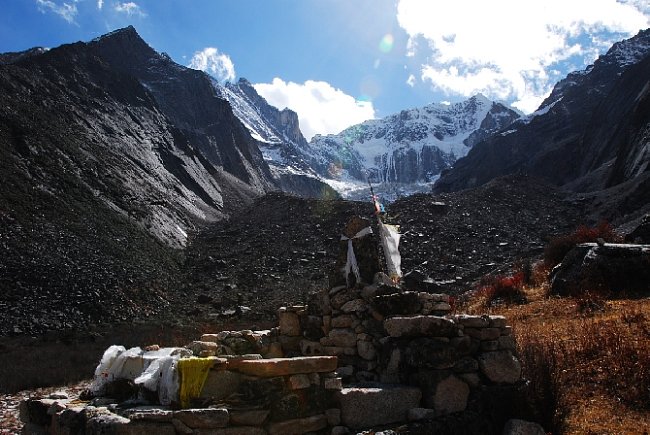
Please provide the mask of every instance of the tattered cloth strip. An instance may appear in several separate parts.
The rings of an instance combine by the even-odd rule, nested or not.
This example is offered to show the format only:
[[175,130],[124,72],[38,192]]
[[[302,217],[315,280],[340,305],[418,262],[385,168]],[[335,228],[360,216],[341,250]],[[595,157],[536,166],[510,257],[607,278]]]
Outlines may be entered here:
[[385,224],[379,220],[380,232],[380,236],[389,275],[394,280],[398,280],[402,277],[401,264],[401,257],[398,249],[400,237],[398,226]]
[[180,387],[179,398],[182,409],[189,407],[191,398],[199,397],[202,390],[210,369],[214,363],[214,358],[183,358],[178,361],[178,368],[180,375]]
[[348,276],[350,272],[354,273],[357,282],[361,281],[360,280],[360,273],[357,262],[353,247],[352,240],[360,238],[373,233],[372,228],[370,227],[365,227],[356,234],[351,238],[349,238],[344,235],[341,236],[341,241],[348,241],[347,257],[346,264],[344,270],[344,274],[346,281],[346,283],[349,287],[349,278]]

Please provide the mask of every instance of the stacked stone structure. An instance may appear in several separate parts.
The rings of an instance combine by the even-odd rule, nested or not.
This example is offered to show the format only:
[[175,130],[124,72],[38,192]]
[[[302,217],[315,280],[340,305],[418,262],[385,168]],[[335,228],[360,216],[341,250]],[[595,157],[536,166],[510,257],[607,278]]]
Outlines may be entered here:
[[[376,245],[363,237],[353,237],[368,225],[367,221],[352,219],[347,225],[345,246],[358,249],[359,280],[340,266],[345,263],[343,256],[336,267],[339,280],[347,283],[313,293],[307,304],[278,308],[278,327],[263,331],[224,331],[208,334],[180,349],[168,349],[165,365],[159,361],[162,378],[169,380],[166,385],[141,383],[141,379],[158,355],[135,348],[125,351],[112,381],[102,392],[105,397],[96,397],[87,402],[65,398],[29,399],[21,404],[21,414],[27,433],[80,434],[212,434],[227,435],[250,434],[346,434],[365,429],[405,423],[420,425],[424,432],[448,425],[440,420],[456,415],[450,431],[468,429],[466,414],[482,433],[500,433],[508,419],[522,416],[517,410],[522,402],[521,366],[515,355],[515,344],[511,330],[503,316],[452,315],[449,296],[423,291],[409,291],[394,286],[384,274],[376,273],[377,259]],[[180,390],[168,389],[172,379],[180,379]]]

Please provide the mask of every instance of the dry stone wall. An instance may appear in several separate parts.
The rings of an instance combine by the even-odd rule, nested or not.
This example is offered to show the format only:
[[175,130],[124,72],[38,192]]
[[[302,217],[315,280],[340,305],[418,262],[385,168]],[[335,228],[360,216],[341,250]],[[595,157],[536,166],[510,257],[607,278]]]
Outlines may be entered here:
[[180,392],[167,406],[162,406],[162,391],[150,391],[132,382],[151,362],[151,353],[134,349],[126,351],[119,375],[102,396],[86,402],[68,400],[36,399],[25,401],[20,412],[29,434],[44,430],[58,434],[140,433],[215,434],[256,434],[301,433],[341,434],[393,424],[436,420],[447,416],[480,415],[486,432],[500,432],[513,410],[521,399],[521,366],[515,355],[515,342],[503,316],[452,315],[448,295],[407,291],[385,284],[350,287],[340,286],[313,294],[308,304],[279,308],[277,328],[263,331],[224,331],[205,335],[176,352],[179,358],[199,358],[208,373],[197,389],[190,391],[181,387]]

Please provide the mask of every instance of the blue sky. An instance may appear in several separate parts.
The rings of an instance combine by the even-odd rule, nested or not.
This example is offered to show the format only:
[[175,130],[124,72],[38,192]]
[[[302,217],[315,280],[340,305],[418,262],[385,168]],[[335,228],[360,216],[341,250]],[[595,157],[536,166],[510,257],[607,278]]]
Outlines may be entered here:
[[505,101],[525,112],[533,112],[558,80],[574,69],[583,69],[616,42],[650,26],[650,3],[645,0],[496,0],[489,2],[482,0],[143,0],[4,0],[0,23],[0,52],[23,50],[35,46],[54,47],[64,43],[88,40],[131,23],[152,47],[171,56],[176,62],[209,72],[221,80],[248,79],[271,104],[297,110],[304,135],[336,133],[351,124],[435,102],[455,102],[480,92],[493,99]]

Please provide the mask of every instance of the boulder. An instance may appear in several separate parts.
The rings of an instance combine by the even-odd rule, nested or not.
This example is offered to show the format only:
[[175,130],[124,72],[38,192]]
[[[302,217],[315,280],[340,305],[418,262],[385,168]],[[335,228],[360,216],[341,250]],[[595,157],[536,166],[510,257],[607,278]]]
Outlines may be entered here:
[[267,418],[269,414],[269,410],[230,410],[230,424],[244,426],[261,426]]
[[332,328],[328,336],[329,341],[333,346],[342,347],[349,347],[356,346],[357,338],[357,334],[352,329],[336,328]]
[[480,370],[489,380],[495,383],[514,383],[521,379],[521,364],[511,352],[506,350],[498,350],[500,351],[482,353],[478,358]]
[[278,311],[278,315],[280,332],[282,335],[293,336],[297,336],[301,335],[301,329],[300,318],[298,314],[294,312],[290,311],[285,307],[281,307]]
[[453,375],[444,379],[437,384],[432,396],[433,407],[438,415],[443,415],[457,412],[464,411],[467,405],[467,400],[469,395],[470,389],[467,383]]
[[506,422],[503,430],[502,435],[545,435],[546,433],[542,426],[536,423],[518,419],[511,419]]
[[278,358],[255,360],[243,360],[238,363],[237,371],[243,374],[254,376],[265,377],[285,376],[293,374],[331,372],[335,370],[337,366],[337,357],[333,356],[316,356],[312,357]]
[[229,413],[227,409],[223,408],[205,408],[201,409],[187,409],[174,412],[173,417],[193,429],[201,429],[222,428],[227,426],[229,421]]
[[405,421],[410,409],[418,407],[422,394],[420,389],[414,387],[382,385],[380,384],[374,387],[355,387],[342,389],[337,396],[340,404],[342,424],[354,429],[358,429]]
[[646,293],[650,292],[650,245],[616,244],[602,243],[604,244],[587,243],[578,245],[566,254],[561,264],[555,267],[551,274],[551,293],[561,295],[567,295],[581,293],[586,290],[593,291],[601,290],[615,292],[629,291]]
[[372,301],[371,307],[383,316],[394,315],[406,315],[419,314],[422,309],[422,304],[417,292],[402,292],[392,294],[375,296]]
[[423,338],[412,339],[405,350],[405,361],[409,368],[423,368],[444,369],[453,367],[459,357],[458,352],[450,343],[448,339]]
[[420,315],[409,317],[395,317],[389,318],[384,321],[384,327],[389,336],[394,338],[401,337],[432,336],[435,337],[451,337],[459,335],[459,329],[453,321],[445,317]]
[[228,370],[210,370],[202,389],[199,397],[203,399],[208,398],[216,400],[224,399],[236,392],[239,387],[241,380],[241,374]]

